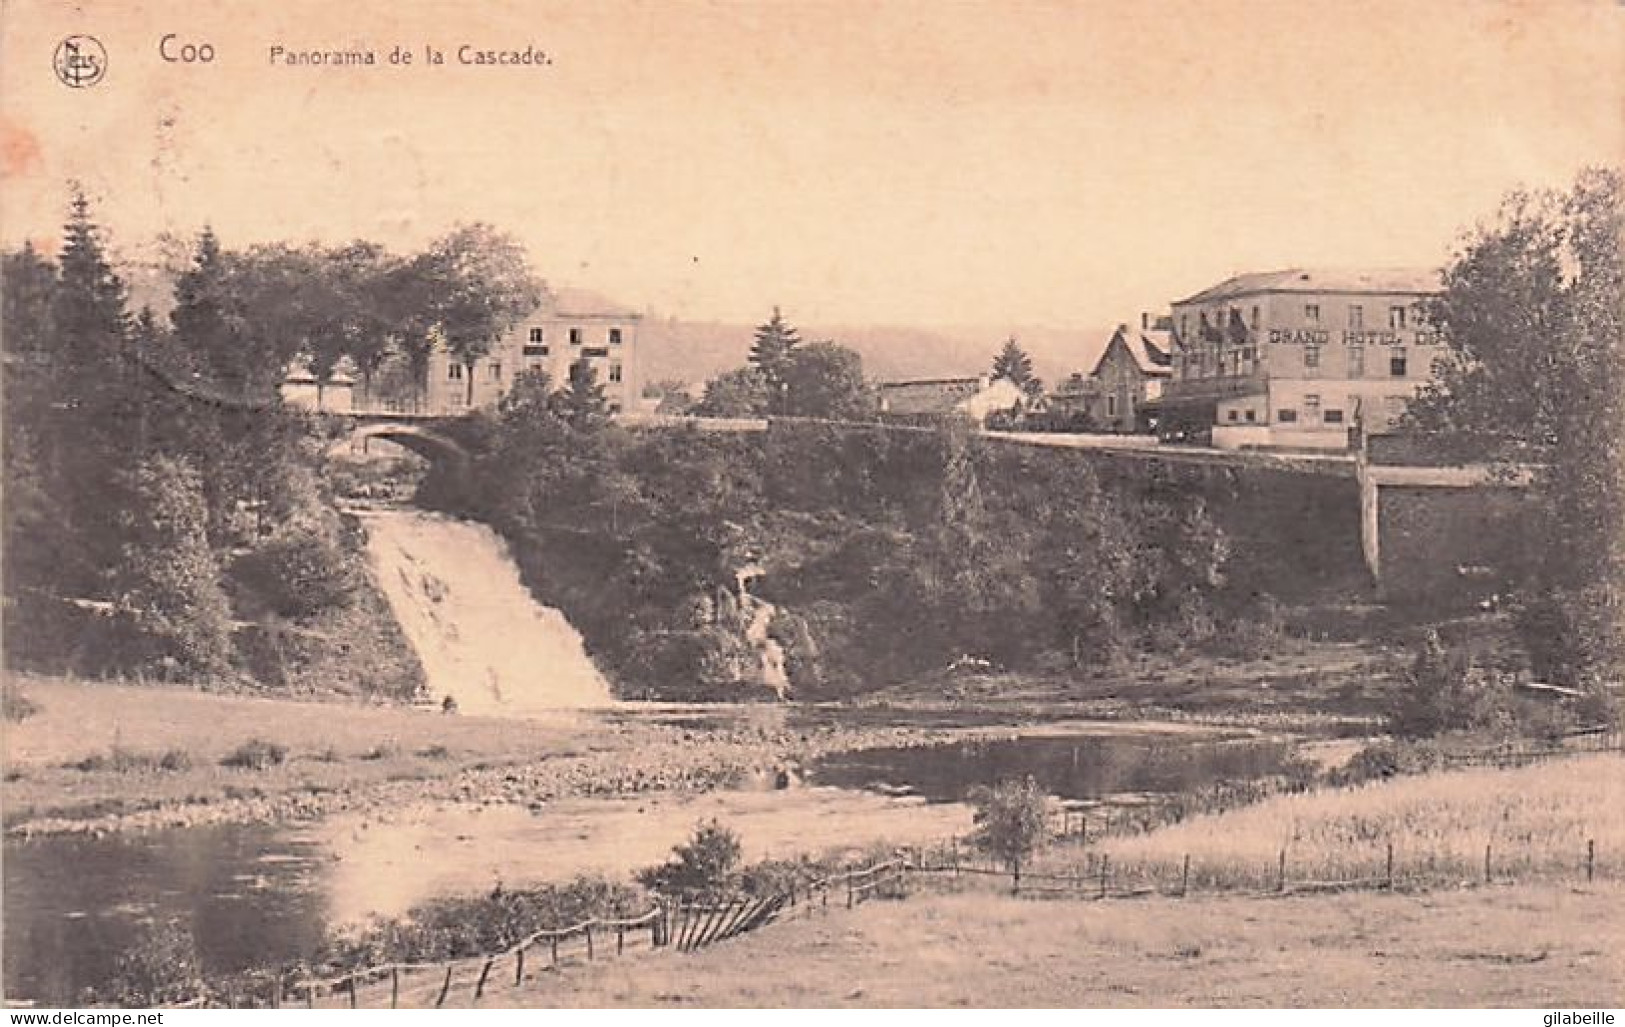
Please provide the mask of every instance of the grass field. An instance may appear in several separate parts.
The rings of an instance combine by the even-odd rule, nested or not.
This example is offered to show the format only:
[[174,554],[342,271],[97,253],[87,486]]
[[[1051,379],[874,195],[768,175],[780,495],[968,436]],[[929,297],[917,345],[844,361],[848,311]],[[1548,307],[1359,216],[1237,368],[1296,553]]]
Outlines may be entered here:
[[[1595,843],[1595,871],[1602,876],[1625,874],[1625,760],[1614,753],[1567,758],[1515,769],[1473,769],[1391,779],[1358,787],[1278,795],[1255,805],[1218,814],[1202,815],[1148,834],[1110,839],[1098,848],[1112,858],[1114,883],[1167,885],[1180,879],[1184,855],[1192,856],[1191,886],[1267,887],[1277,882],[1281,852],[1286,852],[1288,880],[1335,881],[1385,876],[1388,845],[1393,845],[1397,881],[1420,876],[1428,882],[1481,879],[1486,845],[1491,848],[1492,876],[1525,878],[1558,875],[1573,881],[1582,876],[1590,844]],[[1081,857],[1076,847],[1056,847],[1040,862],[1045,869],[1076,869],[1080,858],[1093,867],[1093,851]]]
[[[448,775],[475,765],[500,766],[632,745],[629,733],[576,715],[526,722],[456,716],[404,708],[213,695],[181,689],[88,684],[37,678],[13,679],[38,710],[22,721],[3,724],[6,821],[53,811],[82,813],[163,802],[202,802],[247,792],[270,794],[361,786],[385,781]],[[251,767],[223,766],[222,761],[254,739],[283,750],[283,759]],[[164,768],[164,756],[184,753]]]
[[[1225,897],[1108,902],[1026,900],[982,892],[916,895],[902,902],[878,901],[804,921],[779,924],[689,956],[662,949],[541,975],[517,989],[497,974],[480,1004],[489,1007],[1284,1007],[1615,1007],[1625,1002],[1625,888],[1613,884],[1586,890],[1544,886],[1498,887],[1419,895],[1369,893],[1272,899]],[[454,990],[447,1004],[467,1004],[471,986]]]

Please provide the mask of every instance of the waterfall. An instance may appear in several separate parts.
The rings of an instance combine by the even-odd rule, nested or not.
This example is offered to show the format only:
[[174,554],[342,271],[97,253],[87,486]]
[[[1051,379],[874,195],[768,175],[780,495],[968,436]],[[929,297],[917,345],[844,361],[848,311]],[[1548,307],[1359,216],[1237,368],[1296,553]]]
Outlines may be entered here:
[[393,612],[423,666],[430,691],[437,700],[450,696],[462,714],[520,716],[559,710],[606,706],[613,702],[607,682],[587,657],[580,636],[557,610],[539,605],[525,587],[503,541],[486,526],[414,510],[357,510],[367,531],[369,557]]

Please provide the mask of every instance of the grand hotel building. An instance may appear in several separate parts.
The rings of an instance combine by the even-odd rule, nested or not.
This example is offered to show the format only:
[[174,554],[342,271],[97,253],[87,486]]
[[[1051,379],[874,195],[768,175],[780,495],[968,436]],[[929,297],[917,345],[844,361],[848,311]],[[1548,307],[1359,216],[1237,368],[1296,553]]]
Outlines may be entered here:
[[1432,375],[1435,359],[1442,351],[1440,334],[1427,323],[1424,301],[1439,291],[1439,272],[1426,269],[1288,270],[1234,277],[1172,304],[1172,372],[1155,407],[1162,436],[1207,441],[1222,448],[1260,447],[1346,449],[1351,427],[1358,423],[1365,432],[1384,432]]

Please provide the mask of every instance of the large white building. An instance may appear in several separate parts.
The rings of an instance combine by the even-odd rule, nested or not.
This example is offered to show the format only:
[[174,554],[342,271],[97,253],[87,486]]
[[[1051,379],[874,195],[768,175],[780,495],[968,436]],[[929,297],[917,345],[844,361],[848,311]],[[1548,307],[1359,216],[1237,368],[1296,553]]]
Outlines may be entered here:
[[484,356],[468,366],[438,345],[429,361],[422,412],[452,414],[494,405],[508,392],[523,373],[543,374],[554,389],[566,385],[571,365],[584,363],[593,368],[612,411],[632,409],[642,386],[636,375],[637,335],[642,316],[588,291],[566,289],[557,291],[534,312],[519,322]]
[[1156,408],[1163,436],[1207,440],[1222,448],[1265,447],[1346,449],[1355,423],[1368,432],[1384,432],[1422,386],[1431,380],[1443,337],[1426,319],[1425,301],[1440,290],[1439,272],[1427,269],[1287,270],[1239,275],[1172,304],[1172,372]]

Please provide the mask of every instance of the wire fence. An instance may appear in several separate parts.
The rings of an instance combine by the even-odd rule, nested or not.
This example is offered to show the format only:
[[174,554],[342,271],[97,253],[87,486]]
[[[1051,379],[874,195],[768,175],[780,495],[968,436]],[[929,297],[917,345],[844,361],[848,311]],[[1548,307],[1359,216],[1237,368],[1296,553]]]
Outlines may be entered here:
[[520,988],[565,969],[633,952],[669,948],[686,954],[759,929],[778,920],[809,916],[835,908],[851,909],[874,897],[903,895],[907,866],[900,858],[828,876],[765,895],[722,899],[665,899],[638,916],[617,919],[594,918],[563,928],[537,931],[498,951],[453,959],[421,962],[391,962],[287,982],[276,978],[263,994],[234,993],[202,996],[163,1008],[249,1007],[362,1008],[442,1007],[449,1003],[474,1005],[497,987]]

